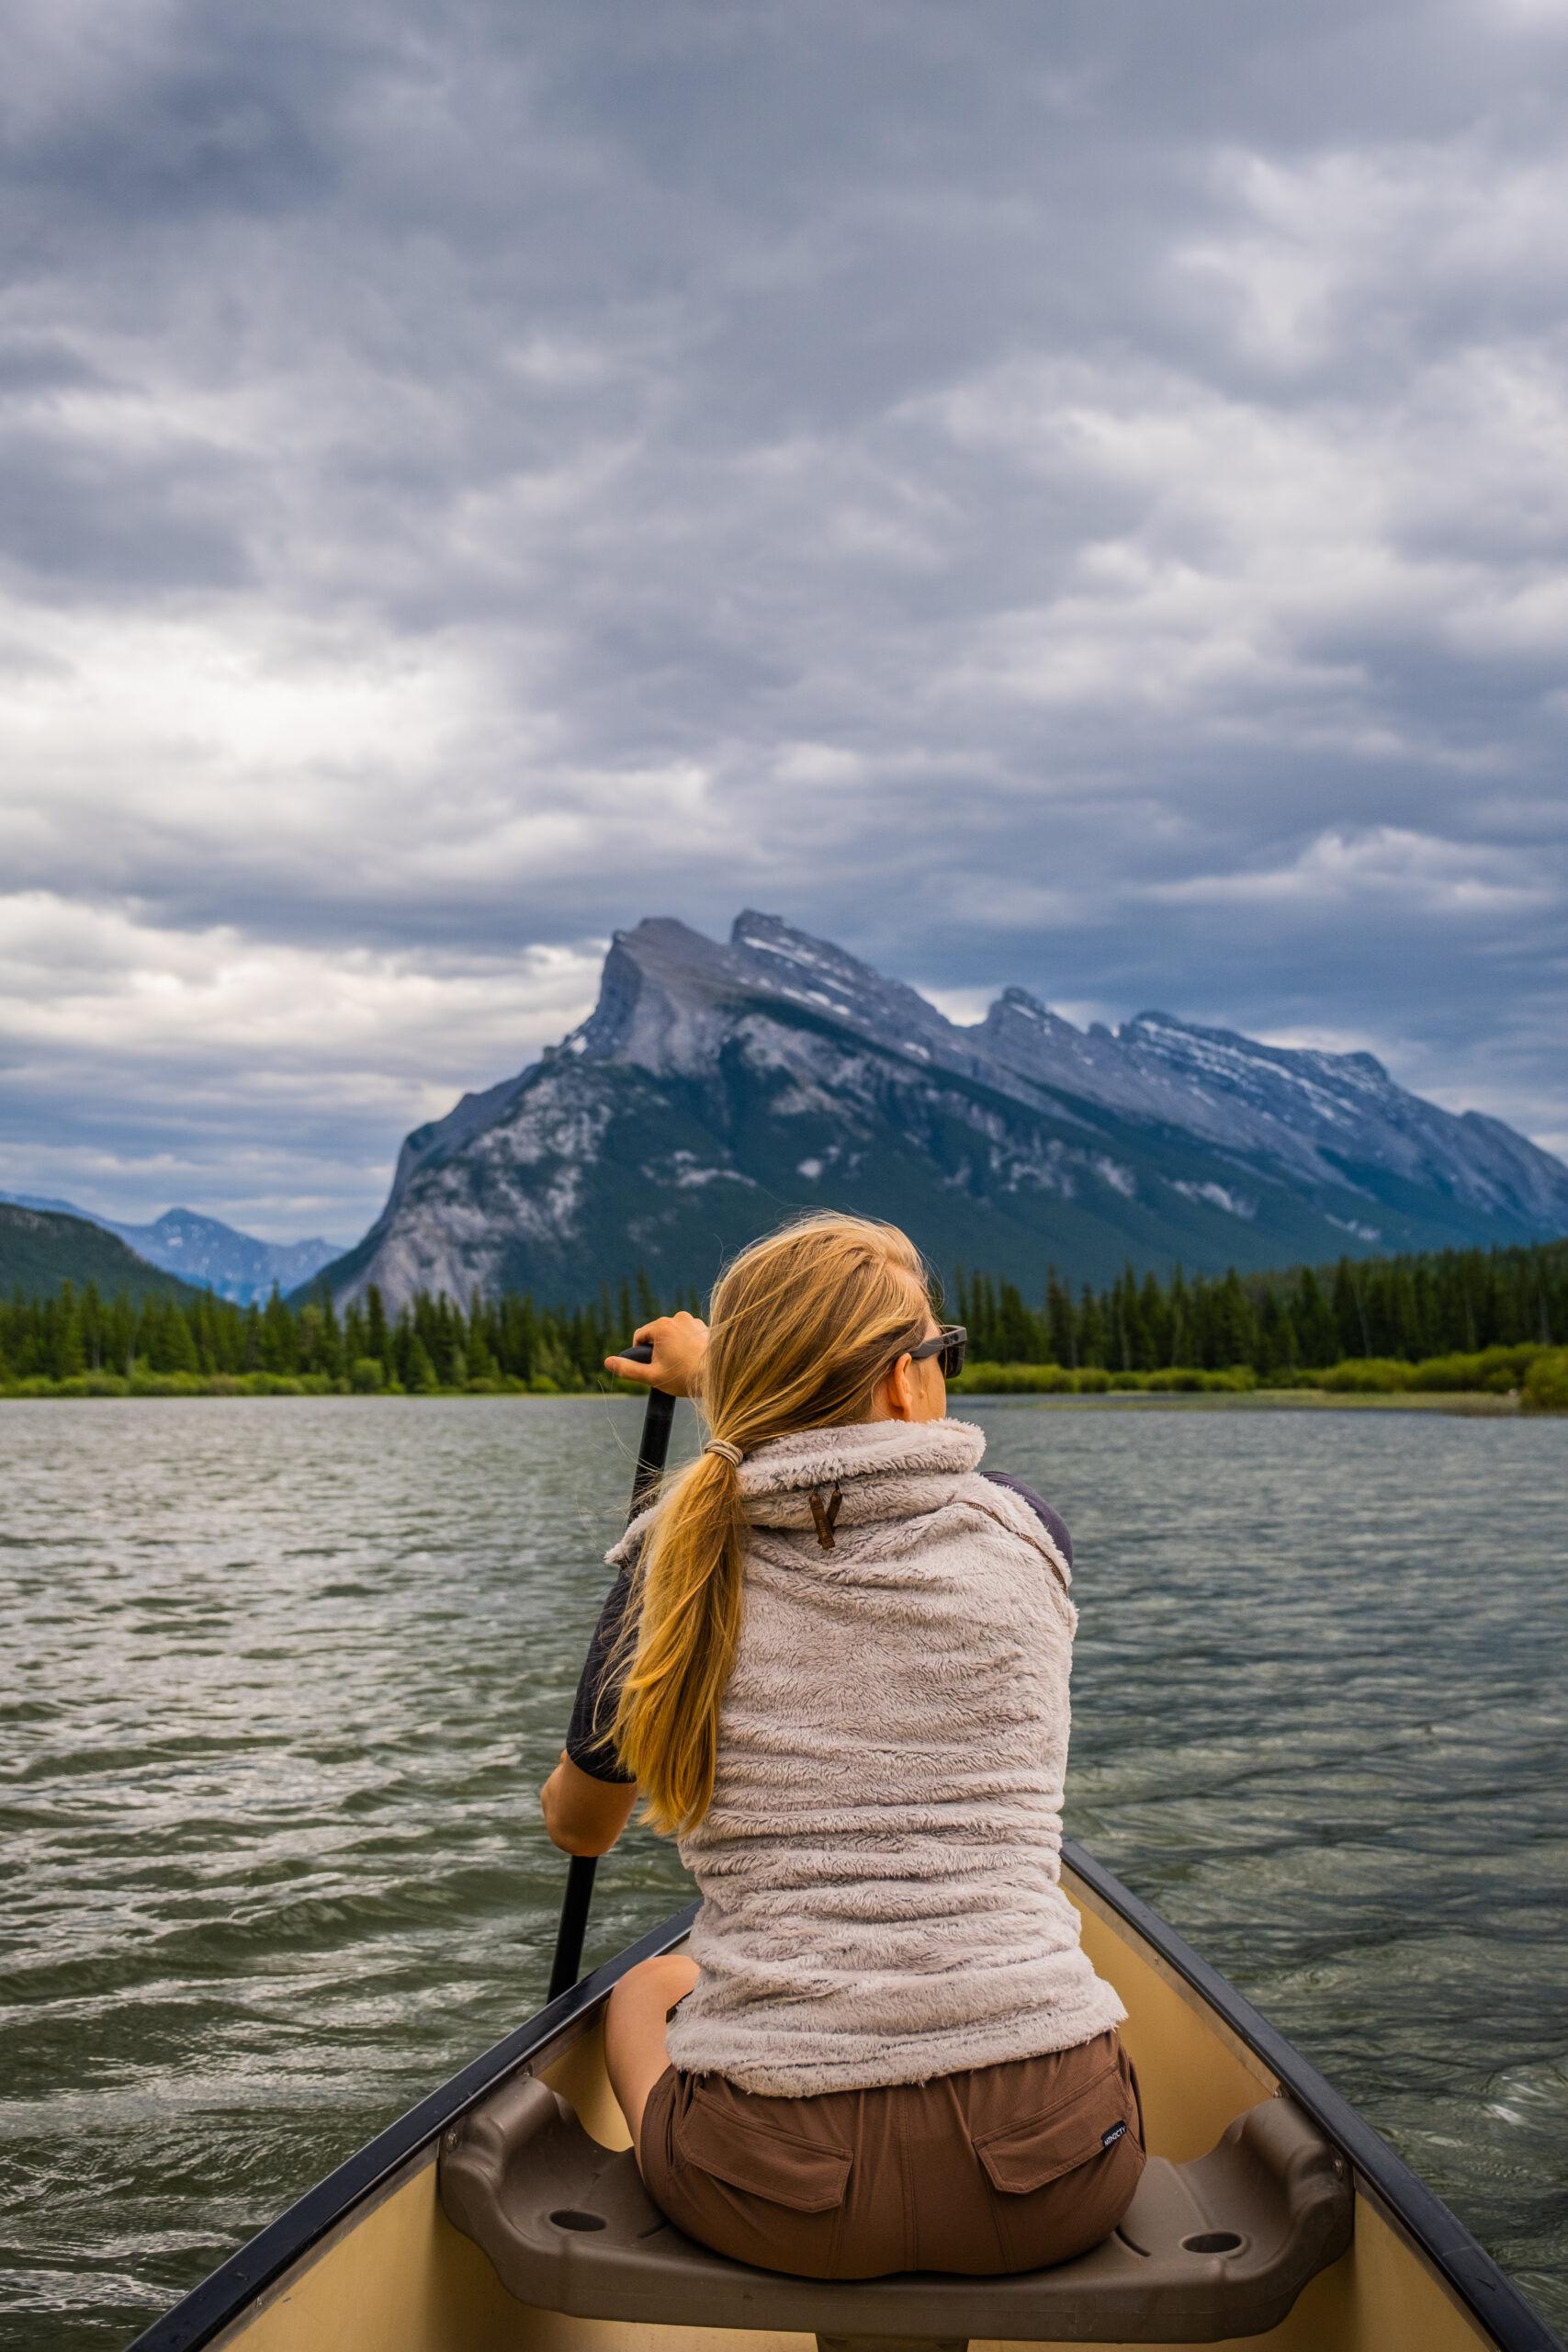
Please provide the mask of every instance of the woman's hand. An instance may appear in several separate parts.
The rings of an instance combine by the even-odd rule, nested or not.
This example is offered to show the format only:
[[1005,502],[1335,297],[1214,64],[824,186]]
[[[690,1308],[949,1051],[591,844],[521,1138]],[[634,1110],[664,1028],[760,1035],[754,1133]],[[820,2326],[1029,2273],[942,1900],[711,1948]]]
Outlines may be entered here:
[[634,1344],[648,1342],[653,1347],[653,1362],[645,1365],[614,1354],[605,1359],[605,1369],[624,1379],[660,1389],[674,1396],[690,1397],[696,1393],[708,1335],[706,1324],[684,1310],[671,1317],[660,1317],[634,1332]]

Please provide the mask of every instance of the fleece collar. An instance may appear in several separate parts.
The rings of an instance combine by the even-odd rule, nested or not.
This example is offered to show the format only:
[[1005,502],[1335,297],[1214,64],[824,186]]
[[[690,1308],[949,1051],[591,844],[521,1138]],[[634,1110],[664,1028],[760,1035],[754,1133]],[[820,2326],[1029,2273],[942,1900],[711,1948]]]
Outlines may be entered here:
[[[975,1425],[948,1419],[930,1423],[862,1422],[792,1433],[762,1443],[748,1455],[738,1475],[747,1518],[758,1527],[795,1530],[813,1527],[810,1496],[818,1491],[825,1499],[837,1486],[841,1497],[836,1524],[844,1529],[880,1521],[911,1517],[941,1508],[951,1497],[955,1481],[976,1469],[985,1451],[985,1434]],[[617,1565],[629,1556],[653,1516],[651,1510],[637,1519],[607,1559]]]
[[[986,1440],[978,1427],[946,1418],[935,1422],[908,1423],[896,1420],[852,1423],[788,1434],[764,1442],[748,1455],[739,1474],[741,1492],[749,1506],[777,1497],[861,1478],[936,1474],[959,1475],[974,1470],[983,1456]],[[761,1519],[765,1514],[753,1510],[749,1515]]]

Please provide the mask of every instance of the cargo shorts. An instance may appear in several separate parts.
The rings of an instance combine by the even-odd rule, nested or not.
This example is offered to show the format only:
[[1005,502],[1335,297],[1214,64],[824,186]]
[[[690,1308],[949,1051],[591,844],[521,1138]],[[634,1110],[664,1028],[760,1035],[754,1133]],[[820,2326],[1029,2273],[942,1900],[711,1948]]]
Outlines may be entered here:
[[734,2260],[801,2277],[851,2279],[916,2270],[992,2276],[1046,2267],[1083,2253],[1111,2233],[1127,2210],[1145,2162],[1136,2076],[1114,2030],[1071,2049],[908,2084],[790,2098],[746,2093],[718,2075],[693,2075],[668,2067],[648,2097],[637,2156],[648,2191],[677,2228]]

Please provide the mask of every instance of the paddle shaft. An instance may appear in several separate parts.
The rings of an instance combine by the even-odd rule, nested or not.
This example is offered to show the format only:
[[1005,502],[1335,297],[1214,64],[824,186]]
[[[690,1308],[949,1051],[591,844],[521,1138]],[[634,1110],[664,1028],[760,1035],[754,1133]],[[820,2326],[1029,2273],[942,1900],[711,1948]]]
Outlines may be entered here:
[[[597,1857],[575,1855],[570,1859],[547,1995],[552,2001],[577,1983],[596,1871]],[[648,1495],[661,1476],[666,1463],[676,1402],[675,1396],[656,1388],[649,1392],[627,1521],[637,1517]],[[620,1351],[629,1359],[645,1363],[651,1361],[652,1349],[645,1344]]]

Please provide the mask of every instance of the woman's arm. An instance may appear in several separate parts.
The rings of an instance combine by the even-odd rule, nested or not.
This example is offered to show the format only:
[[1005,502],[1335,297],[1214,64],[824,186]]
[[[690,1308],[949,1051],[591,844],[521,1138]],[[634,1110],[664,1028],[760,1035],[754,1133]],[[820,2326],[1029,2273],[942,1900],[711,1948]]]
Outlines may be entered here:
[[559,1761],[541,1791],[541,1804],[547,1833],[555,1847],[572,1855],[601,1856],[614,1846],[631,1815],[638,1793],[634,1781],[597,1780],[582,1770],[563,1749]]
[[[603,1721],[614,1715],[613,1693],[608,1688],[630,1589],[629,1572],[624,1568],[606,1601],[581,1678],[566,1747],[540,1794],[547,1835],[558,1848],[571,1854],[598,1857],[613,1847],[629,1819],[637,1796],[636,1783],[621,1774],[598,1729]],[[694,1394],[707,1339],[706,1326],[685,1312],[646,1324],[634,1334],[635,1341],[651,1341],[654,1360],[646,1366],[612,1355],[605,1367],[628,1379],[677,1395]],[[605,1776],[584,1770],[570,1751],[573,1749],[607,1767]]]
[[620,1764],[605,1731],[616,1713],[616,1669],[624,1661],[623,1628],[632,1592],[632,1562],[624,1562],[604,1601],[581,1672],[561,1759],[540,1792],[547,1835],[559,1849],[574,1854],[597,1856],[610,1850],[628,1819],[637,1794],[635,1781]]

